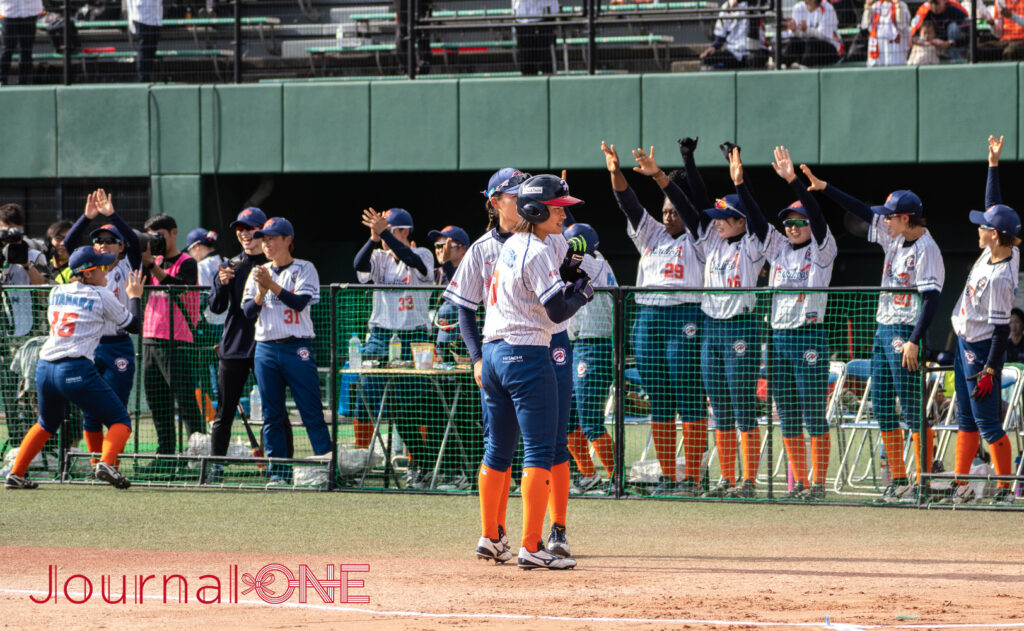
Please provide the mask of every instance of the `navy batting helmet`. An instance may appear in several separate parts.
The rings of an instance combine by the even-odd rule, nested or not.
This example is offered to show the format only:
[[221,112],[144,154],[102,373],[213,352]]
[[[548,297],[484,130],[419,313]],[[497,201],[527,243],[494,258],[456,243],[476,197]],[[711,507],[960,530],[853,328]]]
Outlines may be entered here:
[[585,241],[586,248],[585,253],[590,255],[594,254],[599,245],[599,239],[598,234],[594,228],[588,224],[584,223],[575,223],[563,231],[563,235],[567,240],[578,236],[582,237]]
[[521,184],[519,190],[517,198],[517,212],[520,217],[533,224],[539,224],[547,220],[550,214],[548,206],[558,206],[567,207],[582,204],[582,200],[569,195],[569,188],[565,181],[555,175],[543,174],[532,177]]

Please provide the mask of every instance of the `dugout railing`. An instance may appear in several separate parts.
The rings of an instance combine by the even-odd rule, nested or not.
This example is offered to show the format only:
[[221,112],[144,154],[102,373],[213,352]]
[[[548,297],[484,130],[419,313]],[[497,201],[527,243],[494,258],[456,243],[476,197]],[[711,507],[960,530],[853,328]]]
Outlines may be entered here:
[[[699,500],[732,464],[739,485],[745,476],[756,481],[752,493],[712,501],[809,502],[787,496],[800,479],[791,462],[800,455],[786,410],[820,410],[821,418],[801,418],[807,484],[822,480],[828,503],[880,503],[883,490],[895,476],[916,480],[916,463],[923,457],[951,472],[956,403],[943,367],[928,366],[913,377],[925,412],[911,428],[905,402],[896,402],[905,438],[900,459],[887,455],[873,407],[871,368],[879,288],[838,288],[802,293],[767,289],[657,292],[635,286],[599,289],[585,321],[570,321],[575,360],[569,369],[575,383],[570,423],[582,431],[569,437],[575,496]],[[289,458],[273,460],[252,455],[262,444],[262,423],[253,379],[244,387],[226,457],[211,457],[209,431],[219,400],[215,376],[220,327],[205,309],[205,288],[159,288],[171,305],[169,330],[188,331],[193,340],[153,343],[135,337],[134,384],[128,403],[134,431],[119,466],[134,484],[221,488],[268,488],[271,468],[287,467],[288,479],[269,488],[452,493],[472,493],[483,448],[479,397],[452,312],[440,309],[440,288],[403,288],[337,284],[322,286],[320,301],[311,307],[316,337],[310,348],[318,369],[324,414],[336,446],[332,453],[314,457],[295,403],[288,399]],[[3,287],[3,316],[0,448],[9,466],[13,449],[35,419],[34,358],[47,333],[46,297],[51,287]],[[769,321],[772,302],[791,298],[794,304],[828,300],[812,324],[825,346],[787,351],[818,371],[819,391],[798,380],[778,389],[787,370],[778,360],[778,340]],[[93,485],[78,411],[70,409],[63,429],[29,470],[33,479]],[[750,304],[743,333],[718,347],[744,359],[716,375],[704,339],[710,331],[695,300],[740,298],[746,295]],[[756,444],[718,435],[704,385],[720,379],[747,407],[731,419],[756,434]],[[1019,456],[1022,451],[1021,367],[1009,366],[1004,379],[1005,426],[1013,442],[1015,462],[1014,492],[1022,488]],[[370,320],[375,302],[427,314],[427,326],[371,342]],[[939,507],[952,475],[939,470],[921,478],[933,492],[920,487],[890,505]],[[938,435],[934,454],[916,453],[909,434],[934,423]],[[966,480],[992,486],[1000,480],[981,460]],[[828,437],[828,451],[815,450],[807,428]],[[988,506],[991,488],[982,488],[979,501],[958,507]],[[696,359],[679,354],[686,343],[701,345]],[[176,328],[183,313],[200,315],[190,326]],[[357,348],[363,365],[357,368],[348,361]],[[676,481],[666,486],[665,470],[674,467]],[[691,486],[683,480],[688,474],[701,478]],[[895,460],[902,460],[903,471],[892,471]],[[147,287],[145,303],[158,291]],[[400,355],[388,357],[393,342]]]

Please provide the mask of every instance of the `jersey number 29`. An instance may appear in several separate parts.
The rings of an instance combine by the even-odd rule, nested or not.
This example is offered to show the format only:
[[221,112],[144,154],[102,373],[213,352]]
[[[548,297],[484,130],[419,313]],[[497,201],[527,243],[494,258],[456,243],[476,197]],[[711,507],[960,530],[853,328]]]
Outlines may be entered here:
[[684,279],[684,264],[671,263],[666,263],[664,270],[664,274],[665,278]]

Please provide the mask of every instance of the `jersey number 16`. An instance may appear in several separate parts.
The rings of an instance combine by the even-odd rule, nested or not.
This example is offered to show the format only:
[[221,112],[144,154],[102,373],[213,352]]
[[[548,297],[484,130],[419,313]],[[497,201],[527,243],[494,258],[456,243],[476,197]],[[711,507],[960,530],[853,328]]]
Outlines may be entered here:
[[76,324],[79,314],[74,312],[53,312],[51,319],[51,334],[60,337],[70,337],[74,335]]

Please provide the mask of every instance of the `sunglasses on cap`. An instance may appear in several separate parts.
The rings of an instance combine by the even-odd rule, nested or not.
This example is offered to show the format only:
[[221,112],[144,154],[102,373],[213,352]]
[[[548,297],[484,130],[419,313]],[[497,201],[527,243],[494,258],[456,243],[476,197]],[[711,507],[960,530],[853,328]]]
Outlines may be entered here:
[[119,244],[122,242],[118,238],[111,236],[97,236],[92,239],[92,244]]
[[508,189],[520,185],[532,176],[530,174],[521,172],[516,174],[494,187],[490,188],[485,191],[486,197],[490,198],[496,194],[504,191],[498,189]]
[[798,228],[806,227],[810,223],[808,219],[787,219],[782,222],[784,227],[789,228],[789,227]]

